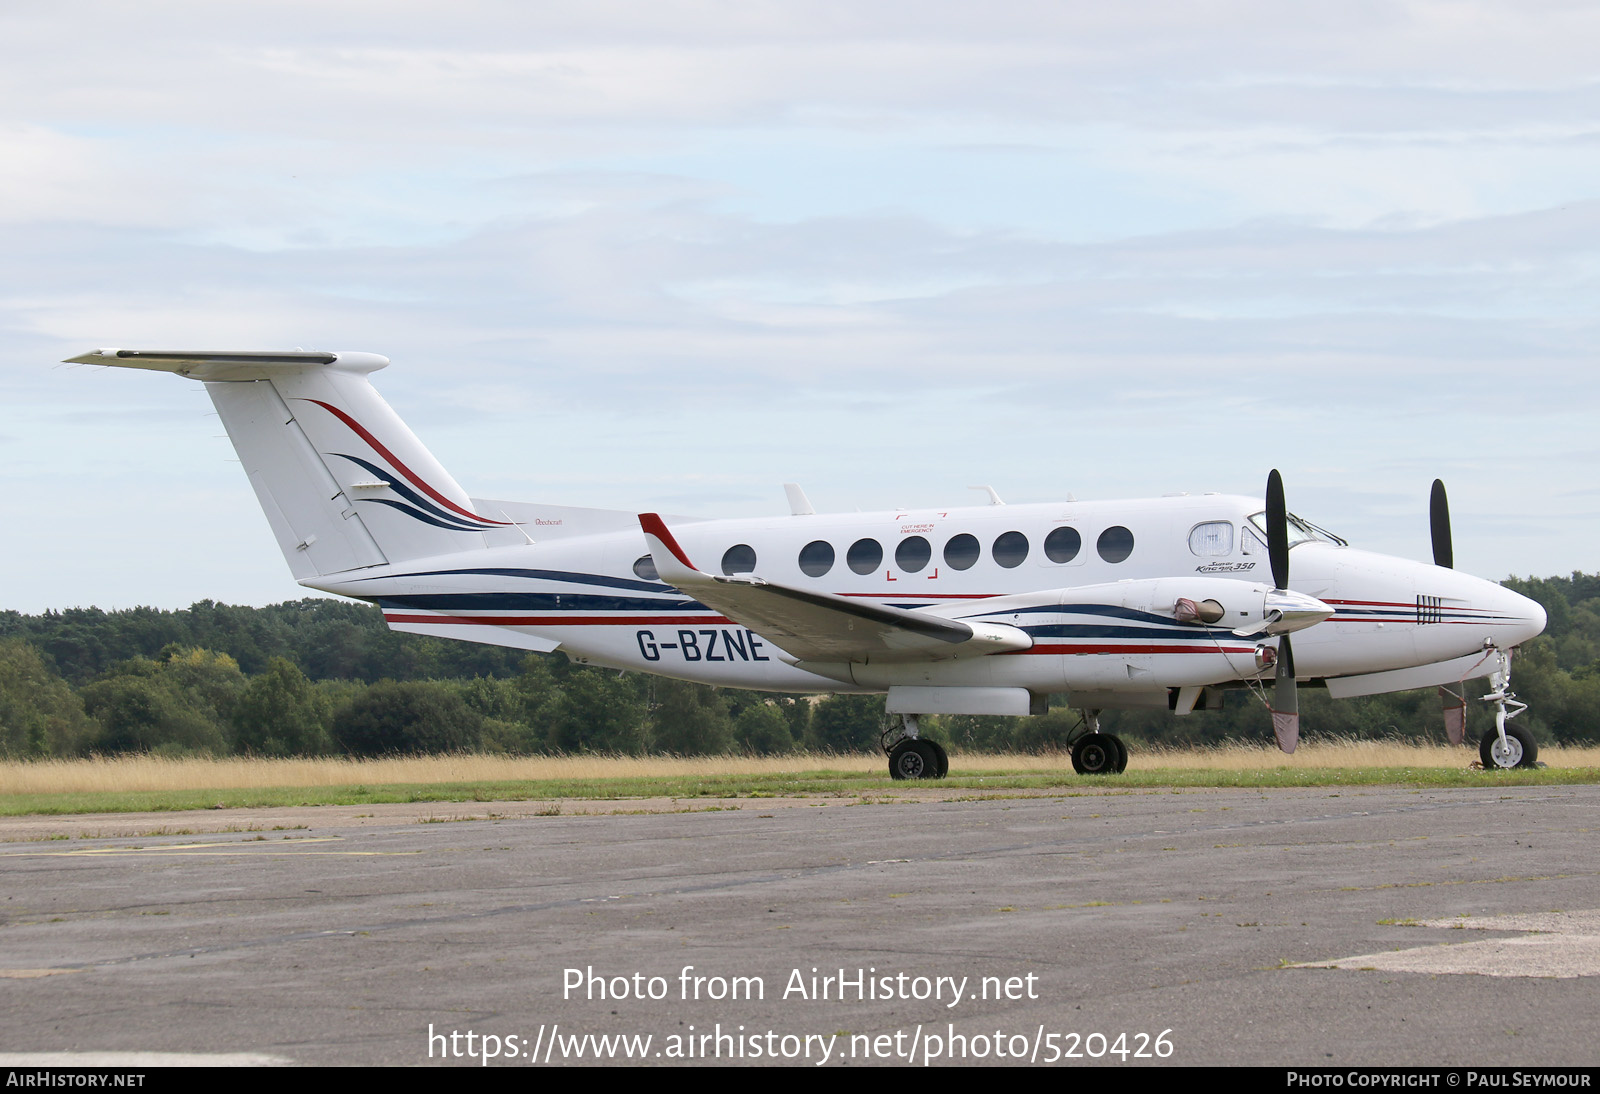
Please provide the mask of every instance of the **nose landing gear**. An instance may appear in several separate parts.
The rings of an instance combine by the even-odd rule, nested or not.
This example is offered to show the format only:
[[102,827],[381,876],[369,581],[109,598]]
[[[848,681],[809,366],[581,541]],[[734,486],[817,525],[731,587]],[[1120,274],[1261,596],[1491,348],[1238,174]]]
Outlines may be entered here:
[[1508,726],[1508,722],[1527,709],[1527,704],[1518,701],[1510,688],[1510,653],[1496,648],[1492,651],[1497,658],[1497,667],[1490,675],[1491,690],[1482,700],[1496,705],[1495,728],[1485,733],[1480,742],[1480,758],[1485,769],[1506,769],[1537,766],[1537,745],[1530,732],[1520,727]]

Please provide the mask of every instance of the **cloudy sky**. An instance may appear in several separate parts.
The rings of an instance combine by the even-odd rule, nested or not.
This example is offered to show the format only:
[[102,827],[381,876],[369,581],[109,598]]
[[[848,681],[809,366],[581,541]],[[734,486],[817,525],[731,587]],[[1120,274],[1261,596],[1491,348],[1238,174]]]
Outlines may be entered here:
[[470,492],[479,496],[729,516],[785,512],[781,482],[801,481],[820,510],[963,504],[986,482],[1010,502],[1215,490],[1259,493],[1269,468],[1284,470],[1292,509],[1375,550],[1426,558],[1428,483],[1442,475],[1451,488],[1458,567],[1489,577],[1600,569],[1597,311],[1600,307],[1600,7],[1589,3],[972,2],[783,0],[496,3],[21,3],[0,10],[0,436],[5,473],[2,608],[182,606],[201,598],[260,604],[298,595],[200,385],[159,374],[52,365],[94,347],[359,349],[392,357],[377,386]]

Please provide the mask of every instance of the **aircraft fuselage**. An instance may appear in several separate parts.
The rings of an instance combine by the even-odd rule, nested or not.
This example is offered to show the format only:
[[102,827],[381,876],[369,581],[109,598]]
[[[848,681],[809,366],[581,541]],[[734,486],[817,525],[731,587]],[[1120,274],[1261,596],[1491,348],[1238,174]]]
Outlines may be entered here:
[[[1256,676],[1258,639],[1233,633],[1263,616],[1263,596],[1273,586],[1255,498],[1210,494],[1142,500],[1015,505],[676,522],[672,532],[700,570],[750,574],[781,584],[967,620],[1005,622],[1030,634],[1032,648],[998,655],[908,663],[797,662],[780,645],[654,578],[639,531],[582,534],[527,543],[304,581],[310,587],[378,602],[391,626],[430,634],[559,650],[581,663],[652,672],[722,686],[793,692],[880,691],[899,685],[1019,687],[1037,693],[1094,692],[1096,706],[1164,705],[1170,688],[1230,683]],[[1483,650],[1486,641],[1506,649],[1540,632],[1545,618],[1540,606],[1494,583],[1433,565],[1360,551],[1323,538],[1307,538],[1293,546],[1294,589],[1329,604],[1336,614],[1295,638],[1296,675],[1302,679],[1368,674],[1447,661]],[[1218,602],[1227,614],[1213,625],[1176,621],[1171,608],[1180,597]]]

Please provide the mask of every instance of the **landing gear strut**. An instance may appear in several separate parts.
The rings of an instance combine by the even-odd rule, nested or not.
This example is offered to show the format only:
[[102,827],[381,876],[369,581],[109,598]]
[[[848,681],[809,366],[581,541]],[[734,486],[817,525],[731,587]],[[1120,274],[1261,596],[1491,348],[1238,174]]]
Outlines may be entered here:
[[1069,742],[1074,770],[1081,775],[1121,774],[1128,764],[1128,752],[1125,744],[1115,735],[1100,732],[1099,726],[1099,709],[1087,709],[1083,711],[1080,724],[1084,728],[1084,733]]
[[897,780],[916,779],[941,779],[947,776],[949,765],[948,755],[937,741],[921,739],[918,715],[902,714],[899,726],[891,724],[883,734],[880,742],[889,759],[889,771],[892,778]]
[[1508,651],[1494,649],[1498,667],[1490,675],[1491,690],[1482,700],[1496,705],[1495,728],[1486,732],[1480,742],[1480,758],[1485,769],[1505,769],[1537,766],[1537,745],[1530,733],[1521,727],[1508,726],[1508,722],[1527,709],[1527,704],[1518,701],[1510,688],[1510,655]]

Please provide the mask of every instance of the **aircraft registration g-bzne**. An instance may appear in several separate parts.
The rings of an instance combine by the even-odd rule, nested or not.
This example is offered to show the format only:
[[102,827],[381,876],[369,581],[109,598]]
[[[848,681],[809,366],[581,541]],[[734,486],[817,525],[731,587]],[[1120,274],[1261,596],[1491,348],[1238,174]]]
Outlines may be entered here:
[[1287,512],[1280,477],[1273,470],[1265,499],[1211,494],[1139,500],[1005,506],[991,489],[988,506],[816,515],[798,486],[787,484],[790,516],[716,520],[470,498],[369,384],[388,358],[352,352],[203,352],[100,349],[69,361],[172,372],[204,382],[292,571],[301,586],[375,603],[395,630],[565,654],[576,663],[650,672],[720,686],[801,693],[887,692],[887,711],[902,717],[882,738],[895,778],[943,777],[949,761],[937,743],[918,736],[921,714],[1030,715],[1062,692],[1084,718],[1069,747],[1078,773],[1123,771],[1127,747],[1097,726],[1103,709],[1156,707],[1180,715],[1219,706],[1225,690],[1254,688],[1269,705],[1281,748],[1292,751],[1298,738],[1297,681],[1320,681],[1335,698],[1439,685],[1451,740],[1460,744],[1466,720],[1462,680],[1489,675],[1497,722],[1479,744],[1486,768],[1533,764],[1533,737],[1507,721],[1525,708],[1509,691],[1511,650],[1544,629],[1541,606],[1496,584],[1453,571],[1446,496],[1436,481],[1431,505],[1435,565],[1367,553]]

